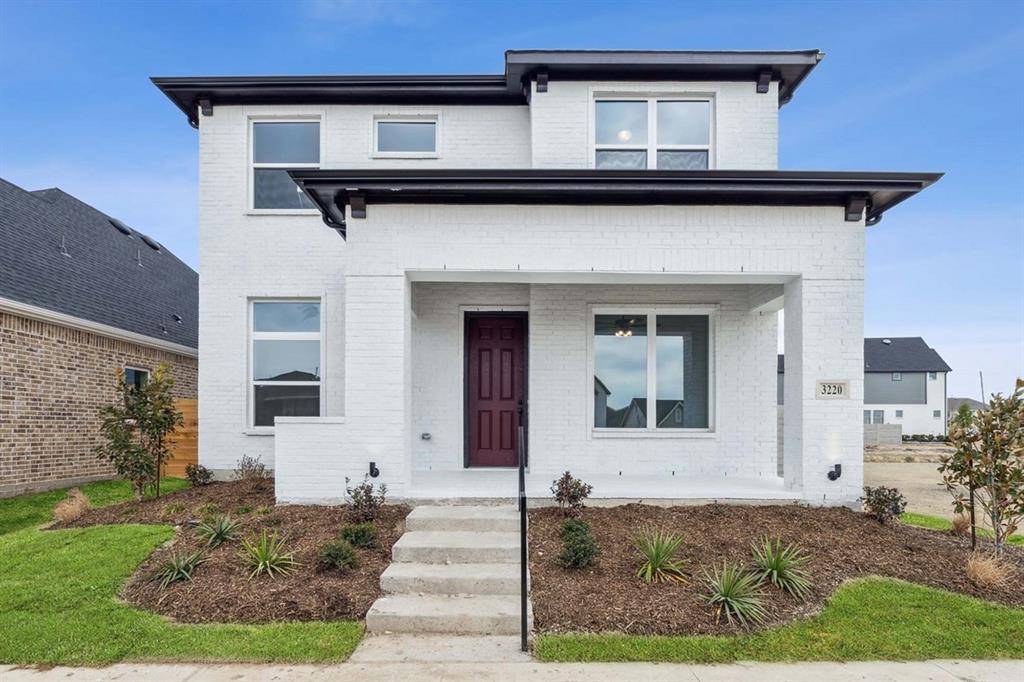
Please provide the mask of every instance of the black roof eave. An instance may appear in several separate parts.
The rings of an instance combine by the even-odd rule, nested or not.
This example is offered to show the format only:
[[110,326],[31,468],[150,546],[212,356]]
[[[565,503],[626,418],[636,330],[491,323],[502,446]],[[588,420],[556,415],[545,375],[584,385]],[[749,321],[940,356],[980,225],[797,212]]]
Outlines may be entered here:
[[757,81],[766,70],[779,85],[779,106],[789,101],[796,89],[824,55],[818,50],[790,51],[620,51],[556,50],[508,50],[505,55],[505,73],[494,75],[396,75],[246,76],[154,77],[150,80],[187,116],[191,125],[198,126],[199,103],[206,100],[212,105],[278,104],[437,104],[526,105],[530,82],[541,71],[553,80],[594,80]]
[[627,171],[519,169],[515,170],[379,169],[332,170],[324,169],[289,170],[290,175],[321,211],[326,223],[344,234],[346,205],[363,212],[367,204],[396,203],[501,204],[700,205],[705,204],[847,206],[856,211],[856,200],[863,203],[864,217],[870,224],[878,221],[885,210],[934,183],[942,176],[938,173],[851,172],[812,171]]

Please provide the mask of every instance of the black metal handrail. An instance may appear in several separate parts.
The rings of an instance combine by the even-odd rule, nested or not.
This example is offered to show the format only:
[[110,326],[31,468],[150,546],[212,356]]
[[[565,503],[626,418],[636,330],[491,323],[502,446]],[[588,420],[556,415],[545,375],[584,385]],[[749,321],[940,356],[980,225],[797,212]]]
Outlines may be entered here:
[[528,564],[527,503],[525,483],[524,428],[521,424],[518,428],[518,441],[517,445],[518,463],[518,506],[520,521],[521,603],[521,648],[524,652],[528,651]]

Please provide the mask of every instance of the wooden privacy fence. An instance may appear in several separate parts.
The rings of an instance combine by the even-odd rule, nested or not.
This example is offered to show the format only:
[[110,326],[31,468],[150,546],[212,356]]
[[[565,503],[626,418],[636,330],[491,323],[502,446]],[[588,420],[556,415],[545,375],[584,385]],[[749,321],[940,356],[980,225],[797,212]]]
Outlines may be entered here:
[[182,413],[183,423],[167,438],[172,457],[164,465],[163,476],[184,477],[187,465],[198,463],[198,399],[179,399],[174,402],[178,410]]

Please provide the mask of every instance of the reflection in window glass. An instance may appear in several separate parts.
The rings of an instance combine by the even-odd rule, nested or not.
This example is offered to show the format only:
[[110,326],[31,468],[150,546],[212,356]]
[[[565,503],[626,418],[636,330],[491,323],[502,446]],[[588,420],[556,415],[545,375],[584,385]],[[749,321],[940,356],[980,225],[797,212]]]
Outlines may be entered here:
[[149,376],[149,371],[127,367],[124,370],[124,381],[126,385],[131,387],[136,390],[140,389],[147,383]]
[[417,122],[403,121],[378,121],[377,126],[377,151],[382,152],[398,152],[431,153],[436,151],[436,122],[430,121]]
[[708,151],[693,151],[686,150],[682,151],[657,151],[657,168],[660,170],[703,170],[708,168]]
[[288,302],[258,301],[253,303],[251,351],[253,426],[273,426],[275,416],[316,416],[320,414],[321,369],[320,306],[319,301],[294,301]]
[[641,170],[647,168],[647,153],[644,151],[636,151],[630,150],[624,151],[598,150],[596,153],[596,167],[600,169]]
[[276,169],[256,168],[254,172],[254,209],[310,209],[316,207],[290,177],[286,170]]
[[254,397],[254,426],[274,426],[274,418],[278,416],[318,416],[320,412],[320,385],[313,385],[301,386],[265,384],[255,386]]
[[261,332],[318,332],[320,328],[320,303],[303,301],[301,302],[257,302],[253,303],[254,331]]
[[709,428],[709,318],[705,315],[657,315],[655,339],[657,398],[655,427],[660,428]]
[[317,164],[320,160],[319,122],[259,122],[253,124],[253,163],[306,164]]
[[646,147],[647,141],[647,101],[599,101],[595,103],[596,113],[596,123],[595,128],[597,144],[637,145]]
[[259,381],[318,381],[320,377],[319,367],[320,363],[320,342],[316,340],[255,340],[254,345],[254,380]]
[[645,315],[631,315],[627,313],[619,315],[596,315],[595,320],[594,357],[594,410],[595,428],[642,428],[646,427],[647,377],[647,320]]
[[658,101],[657,106],[657,141],[659,145],[705,145],[709,143],[710,133],[710,101]]

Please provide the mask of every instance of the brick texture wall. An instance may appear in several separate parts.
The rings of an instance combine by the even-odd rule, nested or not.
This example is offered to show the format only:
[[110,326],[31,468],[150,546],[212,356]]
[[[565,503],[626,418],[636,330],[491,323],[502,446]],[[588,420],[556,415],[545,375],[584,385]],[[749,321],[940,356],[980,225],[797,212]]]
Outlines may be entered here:
[[197,359],[66,327],[0,312],[0,496],[29,490],[53,488],[113,475],[110,467],[97,459],[91,450],[100,442],[98,410],[116,397],[116,371],[125,365],[152,369],[162,362],[168,363],[176,381],[175,396],[195,399],[197,392]]

